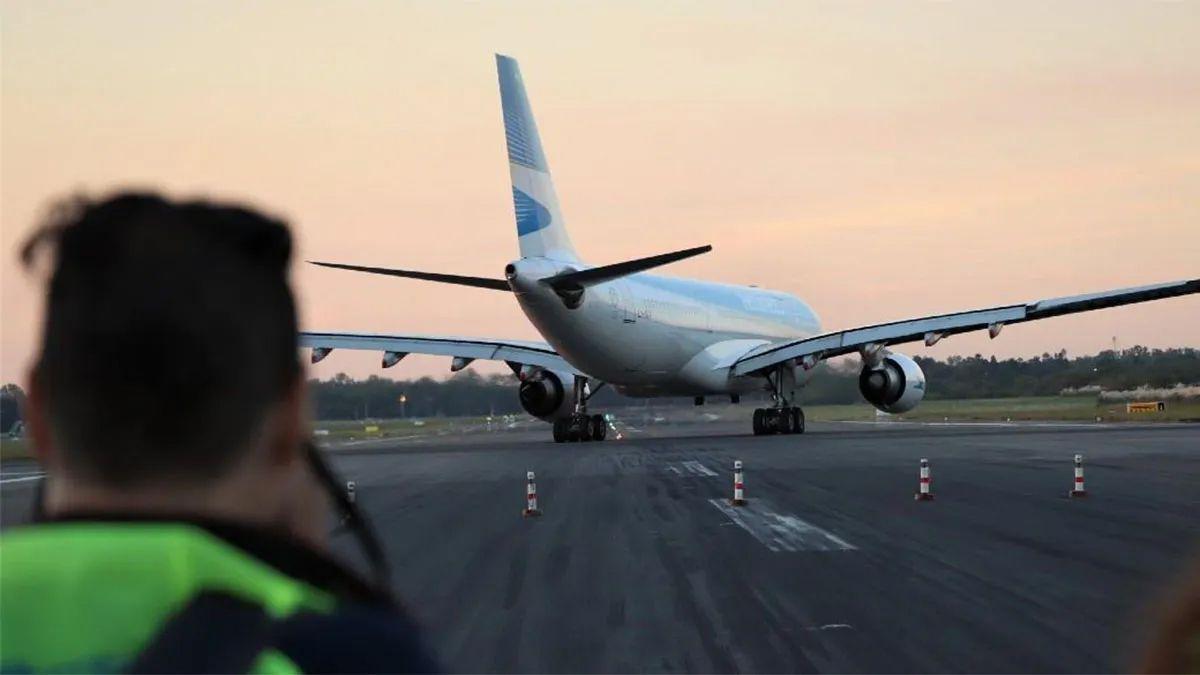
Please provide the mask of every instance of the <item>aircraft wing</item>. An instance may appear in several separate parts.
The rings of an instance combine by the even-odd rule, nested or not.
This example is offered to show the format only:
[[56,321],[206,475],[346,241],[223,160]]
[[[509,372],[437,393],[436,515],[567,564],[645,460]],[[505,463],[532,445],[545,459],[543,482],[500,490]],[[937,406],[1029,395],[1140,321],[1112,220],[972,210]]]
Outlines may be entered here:
[[837,331],[802,339],[764,345],[748,352],[733,364],[732,375],[743,375],[760,371],[793,359],[810,368],[821,360],[858,351],[869,353],[890,345],[923,340],[928,347],[947,336],[986,328],[994,339],[1005,325],[1123,305],[1191,294],[1200,293],[1200,279],[1187,280],[1073,296],[1054,298],[1032,302],[909,319]]
[[335,349],[369,350],[381,352],[383,356],[383,367],[390,367],[410,353],[448,356],[457,359],[451,369],[456,371],[475,359],[506,361],[516,371],[522,366],[536,366],[560,372],[582,374],[545,343],[527,341],[441,336],[389,335],[346,333],[301,332],[299,338],[299,346],[312,349],[312,363],[318,362]]

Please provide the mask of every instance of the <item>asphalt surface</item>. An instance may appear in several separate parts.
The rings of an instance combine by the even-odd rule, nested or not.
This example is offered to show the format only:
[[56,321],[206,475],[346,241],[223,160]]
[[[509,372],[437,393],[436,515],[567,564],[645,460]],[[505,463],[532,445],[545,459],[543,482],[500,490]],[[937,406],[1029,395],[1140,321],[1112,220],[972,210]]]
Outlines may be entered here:
[[[548,428],[356,444],[333,451],[339,471],[357,483],[358,500],[370,513],[391,557],[396,589],[447,667],[459,671],[1098,672],[1128,670],[1168,585],[1200,552],[1200,426],[813,424],[804,436],[751,437],[740,424],[717,423],[624,428],[624,440],[565,445],[550,443]],[[3,483],[3,523],[19,521],[33,482]],[[542,518],[522,519],[526,471],[536,471]],[[734,459],[745,462],[747,507],[728,507]],[[918,460],[925,456],[932,466],[934,502],[916,502]],[[1075,452],[1085,455],[1087,499],[1068,499]],[[335,541],[340,552],[353,550],[343,535]],[[6,480],[20,475],[21,467],[5,467]]]

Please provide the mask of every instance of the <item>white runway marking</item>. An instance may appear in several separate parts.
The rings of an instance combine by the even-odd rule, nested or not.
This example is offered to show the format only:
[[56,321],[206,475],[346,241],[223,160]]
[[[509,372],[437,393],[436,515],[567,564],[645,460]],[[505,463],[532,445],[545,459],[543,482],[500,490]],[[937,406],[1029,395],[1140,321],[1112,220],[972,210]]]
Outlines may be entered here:
[[698,461],[685,461],[681,465],[694,475],[706,477],[714,477],[718,475],[716,472],[714,472]]
[[666,467],[666,470],[677,476],[702,477],[715,477],[719,475],[701,463],[693,460],[694,461],[685,461],[677,465],[673,464]]
[[428,435],[417,434],[412,435],[359,439],[355,440],[337,441],[325,444],[324,447],[332,450],[369,444],[376,444],[428,438]]
[[725,514],[733,523],[743,528],[773,552],[856,550],[855,546],[833,534],[792,515],[775,512],[764,500],[751,499],[746,506],[736,507],[721,499],[711,499],[710,503]]
[[24,482],[38,479],[42,477],[45,473],[38,473],[34,474],[17,474],[10,477],[0,473],[0,484]]
[[1032,427],[1073,428],[1077,427],[1092,428],[1104,428],[1118,426],[1132,427],[1129,423],[1121,425],[1105,423],[1083,422],[949,422],[936,422],[906,421],[901,420],[883,421],[843,420],[836,423],[847,424],[856,424],[876,426],[898,426],[902,425],[915,426],[960,427]]

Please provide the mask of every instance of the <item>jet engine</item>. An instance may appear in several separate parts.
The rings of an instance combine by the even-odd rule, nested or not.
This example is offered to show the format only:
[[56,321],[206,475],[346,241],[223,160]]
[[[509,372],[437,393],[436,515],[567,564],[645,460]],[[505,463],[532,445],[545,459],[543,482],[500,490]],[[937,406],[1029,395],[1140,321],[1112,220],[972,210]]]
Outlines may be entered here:
[[925,393],[925,376],[918,364],[911,358],[903,354],[893,352],[888,354],[875,366],[865,365],[859,376],[859,388],[864,398],[876,408],[886,413],[903,413],[911,410],[919,404]]
[[571,385],[573,378],[570,374],[557,373],[546,370],[537,370],[521,382],[518,390],[521,407],[530,415],[549,422],[571,415],[574,410]]

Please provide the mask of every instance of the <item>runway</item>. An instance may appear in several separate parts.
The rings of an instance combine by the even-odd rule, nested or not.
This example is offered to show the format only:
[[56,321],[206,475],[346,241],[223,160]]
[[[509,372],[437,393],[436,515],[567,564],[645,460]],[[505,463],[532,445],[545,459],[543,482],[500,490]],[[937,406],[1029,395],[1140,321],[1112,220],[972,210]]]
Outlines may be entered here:
[[[398,590],[422,621],[449,667],[469,671],[1055,671],[1092,672],[1125,669],[1141,623],[1139,611],[1200,543],[1200,427],[1176,427],[816,425],[804,436],[753,438],[733,425],[654,426],[602,444],[554,445],[543,432],[473,436],[361,448],[338,460],[388,541]],[[721,501],[730,495],[732,460],[744,460],[749,504],[739,521]],[[535,470],[544,517],[521,519],[525,471]],[[1068,500],[1072,454],[1084,453],[1089,500]],[[933,464],[935,502],[914,502],[920,457]]]
[[[1126,670],[1145,628],[1148,608],[1170,579],[1200,550],[1200,425],[961,426],[813,424],[804,436],[752,437],[739,425],[649,425],[603,443],[557,445],[547,441],[548,428],[364,443],[334,451],[336,468],[357,483],[358,501],[370,512],[391,556],[397,592],[421,622],[444,664],[456,671],[579,671],[1096,672]],[[1084,454],[1089,499],[1067,500],[1074,453]],[[523,520],[524,477],[535,470],[543,517]],[[728,507],[734,459],[745,462],[747,507]],[[932,463],[934,502],[915,502],[918,460]],[[12,508],[31,483],[4,485],[5,523],[12,523]],[[338,537],[338,550],[351,550],[348,538]]]

